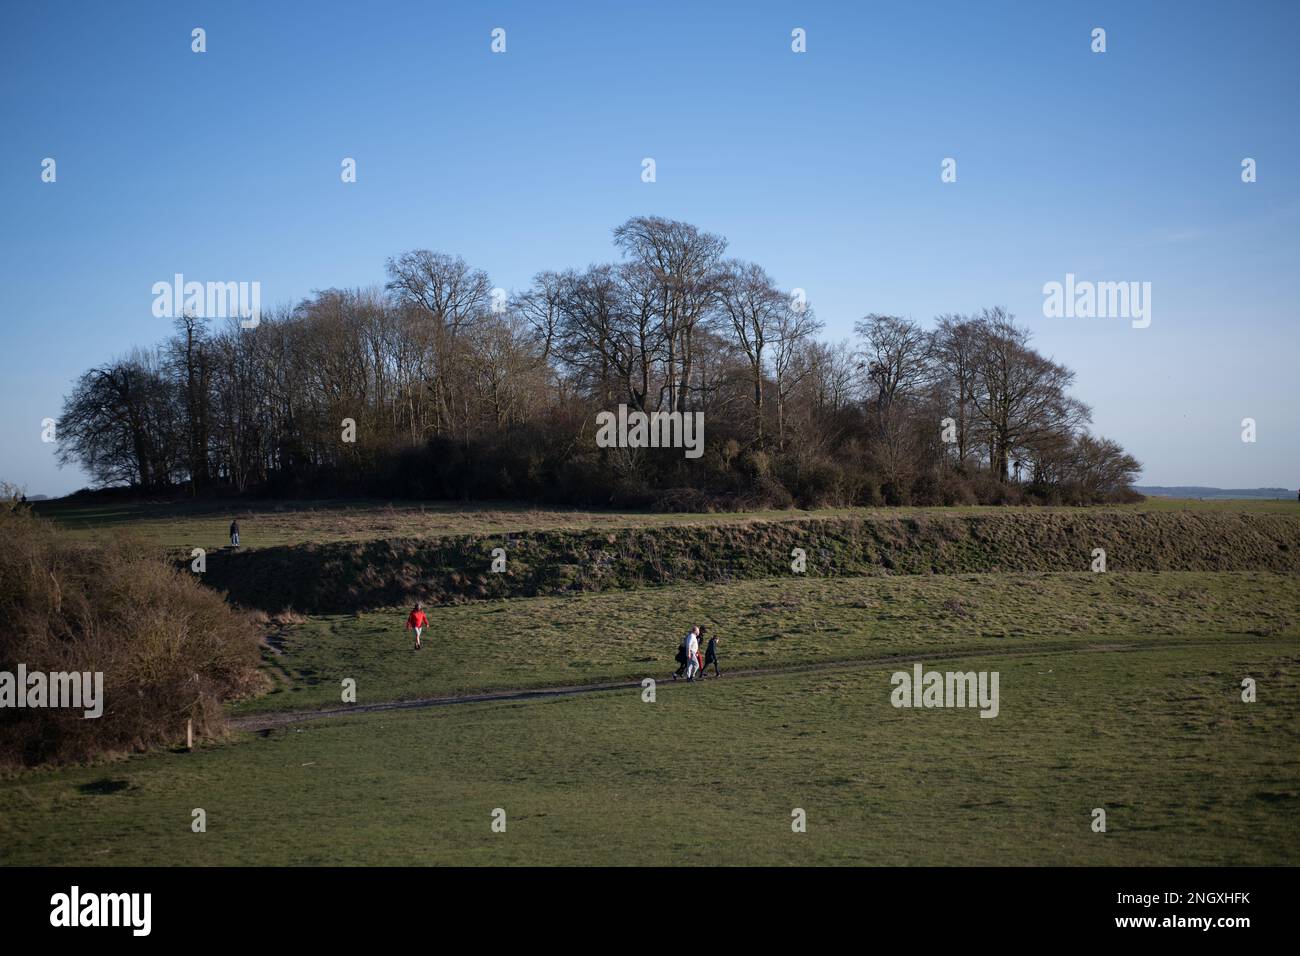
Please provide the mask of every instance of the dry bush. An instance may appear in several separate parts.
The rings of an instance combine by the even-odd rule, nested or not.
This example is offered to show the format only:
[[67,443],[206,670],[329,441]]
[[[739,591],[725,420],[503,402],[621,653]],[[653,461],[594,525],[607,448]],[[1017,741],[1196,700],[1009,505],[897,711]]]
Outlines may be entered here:
[[20,661],[31,672],[104,672],[102,717],[86,720],[81,710],[47,708],[7,710],[0,722],[0,767],[28,766],[43,763],[77,761],[181,741],[187,719],[193,719],[196,735],[216,735],[225,729],[221,701],[260,690],[258,630],[252,619],[228,606],[219,594],[202,586],[191,572],[178,570],[140,544],[125,539],[90,546],[70,540],[47,521],[0,508],[0,626],[0,669],[15,674]]
[[720,509],[718,498],[699,489],[688,487],[673,487],[665,490],[658,494],[652,504],[652,510],[661,513],[714,513]]

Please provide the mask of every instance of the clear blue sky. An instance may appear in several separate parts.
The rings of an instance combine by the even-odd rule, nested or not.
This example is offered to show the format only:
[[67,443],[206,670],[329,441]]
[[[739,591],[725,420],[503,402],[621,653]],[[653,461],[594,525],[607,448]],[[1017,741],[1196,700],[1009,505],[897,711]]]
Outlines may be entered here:
[[[507,289],[524,286],[534,272],[611,258],[610,229],[636,213],[680,218],[729,237],[732,254],[762,262],[786,287],[802,287],[836,339],[868,311],[918,318],[1003,304],[1033,328],[1039,348],[1078,371],[1076,393],[1094,407],[1094,429],[1121,442],[1145,464],[1143,484],[1300,485],[1300,305],[1296,279],[1300,242],[1299,3],[656,3],[473,3],[53,2],[6,5],[0,15],[0,322],[0,477],[52,495],[86,485],[84,475],[58,468],[39,428],[85,368],[166,335],[169,321],[153,317],[151,285],[178,272],[197,280],[260,280],[264,302],[292,302],[318,288],[380,283],[385,257],[415,247],[459,253]],[[1044,319],[1042,286],[1070,272],[1084,279],[1152,282],[1152,325],[1139,330],[1123,319]],[[341,159],[357,159],[358,183],[340,183]],[[209,52],[191,53],[190,30],[205,27]],[[792,28],[807,29],[808,53],[790,52]],[[1090,52],[1090,30],[1107,29],[1107,53]],[[939,182],[943,158],[957,159],[958,182]],[[1242,158],[1258,161],[1258,183],[1241,183]],[[507,53],[490,53],[492,28],[507,30]],[[1258,442],[1240,441],[1242,418],[1257,419]],[[658,182],[641,182],[641,158],[657,160]],[[57,159],[57,183],[40,182],[43,158]]]

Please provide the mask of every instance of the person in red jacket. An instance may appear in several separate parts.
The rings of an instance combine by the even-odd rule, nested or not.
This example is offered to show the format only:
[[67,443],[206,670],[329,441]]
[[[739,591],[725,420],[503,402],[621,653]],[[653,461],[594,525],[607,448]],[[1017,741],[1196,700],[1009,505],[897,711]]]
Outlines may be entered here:
[[417,602],[414,608],[411,612],[406,622],[406,630],[415,630],[415,650],[421,649],[421,634],[423,629],[428,626],[428,620],[422,608],[422,604]]

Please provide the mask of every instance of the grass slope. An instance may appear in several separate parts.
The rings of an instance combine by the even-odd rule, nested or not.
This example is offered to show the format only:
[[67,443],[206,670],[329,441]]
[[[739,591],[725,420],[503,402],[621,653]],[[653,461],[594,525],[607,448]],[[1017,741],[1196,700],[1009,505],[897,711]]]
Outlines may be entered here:
[[[973,710],[900,710],[889,705],[889,668],[660,687],[656,703],[643,703],[636,691],[506,705],[477,704],[312,723],[189,755],[155,755],[104,768],[38,773],[0,783],[0,861],[9,864],[854,864],[1300,864],[1300,694],[1300,656],[1274,639],[1256,637],[1250,643],[1118,653],[1043,653],[1038,657],[973,661],[969,667],[1001,671],[1001,716],[989,721]],[[1259,679],[1259,702],[1242,704],[1238,683],[1247,674]],[[1107,809],[1108,833],[1090,831],[1092,808]],[[191,810],[207,811],[208,832],[191,833]],[[791,832],[791,810],[807,811],[807,833]],[[507,812],[506,833],[489,829],[494,807]]]
[[1137,504],[1090,509],[983,506],[916,508],[848,508],[708,514],[626,512],[538,507],[514,503],[384,502],[358,500],[320,501],[276,500],[99,502],[68,498],[33,503],[33,510],[83,538],[128,533],[173,553],[187,555],[197,546],[211,552],[227,546],[230,520],[237,515],[241,522],[241,544],[244,549],[400,537],[430,539],[459,534],[484,535],[518,534],[525,531],[598,530],[650,527],[706,526],[749,522],[852,517],[891,519],[900,517],[1014,513],[1039,514],[1186,512],[1217,512],[1300,515],[1300,506],[1294,501],[1246,500],[1209,500],[1152,498]]
[[[228,593],[236,603],[271,611],[286,609],[314,613],[392,606],[420,599],[431,605],[487,598],[643,587],[652,584],[780,578],[793,581],[792,554],[803,551],[806,576],[917,574],[1089,570],[1096,548],[1105,549],[1108,571],[1300,571],[1300,516],[1222,512],[1097,512],[944,515],[880,518],[829,518],[692,527],[639,528],[603,531],[546,531],[507,536],[458,535],[429,540],[409,538],[217,552],[208,556],[204,582]],[[491,571],[494,549],[505,550],[504,574]]]
[[1054,647],[1078,642],[1221,634],[1300,635],[1300,576],[1254,573],[1084,573],[1068,574],[975,575],[769,580],[485,602],[431,609],[425,649],[416,654],[404,625],[405,609],[317,618],[283,630],[266,656],[278,682],[272,694],[242,702],[235,711],[242,714],[339,706],[343,678],[355,679],[359,704],[506,688],[526,688],[668,675],[676,642],[691,623],[706,623],[721,636],[721,660],[726,669],[746,669],[911,653],[990,648]]

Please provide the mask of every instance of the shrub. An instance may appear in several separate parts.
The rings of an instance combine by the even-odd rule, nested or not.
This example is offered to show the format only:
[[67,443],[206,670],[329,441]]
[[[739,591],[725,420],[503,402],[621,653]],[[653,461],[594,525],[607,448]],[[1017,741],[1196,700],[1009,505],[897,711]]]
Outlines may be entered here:
[[983,504],[1000,505],[1017,504],[1021,503],[1023,493],[1021,486],[1010,483],[1003,483],[992,473],[986,470],[978,471],[972,480],[979,502]]
[[942,504],[948,506],[959,506],[974,505],[978,503],[977,495],[969,479],[956,474],[952,474],[945,477],[942,486],[941,494]]
[[770,459],[767,453],[758,449],[754,449],[745,453],[740,460],[741,469],[747,475],[756,479],[764,478],[770,474]]
[[0,723],[0,768],[83,760],[180,741],[188,718],[199,735],[215,735],[224,731],[223,701],[259,690],[265,679],[259,672],[259,633],[253,619],[228,607],[222,596],[200,584],[194,574],[176,569],[161,556],[128,539],[90,546],[70,539],[45,520],[0,508],[0,621],[0,669],[16,675],[19,662],[32,672],[103,672],[103,716],[87,720],[80,709],[28,708],[8,712]]
[[836,463],[823,457],[814,457],[801,463],[792,459],[783,471],[782,477],[794,500],[800,507],[808,509],[839,506],[850,502],[851,495],[845,470]]
[[854,503],[867,507],[880,507],[884,502],[880,482],[873,476],[869,476],[862,483]]
[[709,513],[719,510],[715,499],[704,491],[688,487],[678,487],[664,490],[653,500],[652,511],[661,512]]
[[778,480],[770,476],[764,476],[750,483],[744,492],[735,501],[737,509],[745,511],[774,510],[786,510],[794,506],[794,500],[788,489]]
[[898,506],[910,504],[910,491],[906,481],[885,481],[881,486],[881,493],[884,503],[889,506]]
[[917,506],[932,506],[944,503],[940,479],[932,473],[927,472],[917,477],[911,486],[910,503]]

